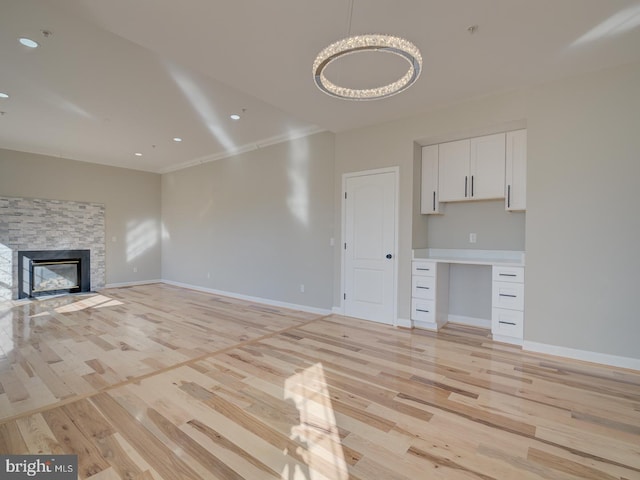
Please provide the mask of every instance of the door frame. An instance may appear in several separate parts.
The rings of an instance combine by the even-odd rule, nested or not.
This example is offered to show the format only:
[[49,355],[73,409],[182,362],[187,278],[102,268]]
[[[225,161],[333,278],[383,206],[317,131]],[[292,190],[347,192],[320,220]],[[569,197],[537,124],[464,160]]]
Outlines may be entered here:
[[347,179],[349,178],[389,173],[394,173],[394,185],[395,193],[394,200],[395,204],[394,213],[394,251],[392,252],[395,260],[393,268],[392,317],[392,326],[398,326],[398,314],[397,310],[398,300],[398,267],[399,263],[398,259],[399,219],[399,166],[393,166],[376,169],[352,172],[342,174],[341,201],[341,242],[339,246],[341,253],[340,295],[340,303],[339,312],[335,313],[345,314],[345,304],[344,295],[346,282],[345,255],[344,245],[346,241],[346,204],[345,199]]

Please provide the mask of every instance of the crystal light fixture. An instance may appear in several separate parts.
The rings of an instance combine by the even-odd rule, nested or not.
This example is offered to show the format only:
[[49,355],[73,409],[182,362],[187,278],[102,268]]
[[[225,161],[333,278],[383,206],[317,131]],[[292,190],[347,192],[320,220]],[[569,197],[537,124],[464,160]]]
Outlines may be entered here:
[[[353,100],[370,100],[388,97],[396,94],[410,87],[418,78],[422,69],[422,57],[418,48],[412,43],[400,37],[376,34],[369,34],[349,37],[333,43],[320,52],[313,63],[313,77],[318,88],[327,94],[339,98]],[[324,75],[324,71],[328,64],[337,59],[346,55],[358,53],[368,51],[374,51],[395,54],[405,59],[409,65],[407,72],[400,78],[394,82],[380,87],[364,89],[354,89],[340,86],[333,83]]]

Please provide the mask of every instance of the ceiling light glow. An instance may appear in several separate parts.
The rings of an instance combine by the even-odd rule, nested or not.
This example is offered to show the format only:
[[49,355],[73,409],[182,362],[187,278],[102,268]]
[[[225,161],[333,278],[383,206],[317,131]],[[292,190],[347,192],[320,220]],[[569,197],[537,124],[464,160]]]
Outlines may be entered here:
[[173,140],[175,142],[182,142],[183,139],[179,137],[174,137]]
[[0,98],[9,98],[9,95],[5,93],[1,92],[0,93]]
[[142,155],[142,153],[137,152],[133,154],[136,156],[141,157]]
[[232,120],[238,120],[240,119],[240,115],[236,114],[231,114],[230,117]]
[[23,45],[29,48],[36,48],[40,45],[37,42],[31,39],[25,37],[21,37],[20,39],[19,37],[19,42]]

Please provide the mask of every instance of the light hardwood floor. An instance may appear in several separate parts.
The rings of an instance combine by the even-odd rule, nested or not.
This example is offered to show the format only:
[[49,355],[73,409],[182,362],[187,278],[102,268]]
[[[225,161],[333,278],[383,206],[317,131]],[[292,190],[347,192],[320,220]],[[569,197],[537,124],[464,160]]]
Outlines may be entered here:
[[97,295],[70,296],[0,305],[0,453],[76,453],[79,461],[79,478],[106,479],[403,479],[640,479],[640,373],[522,352],[519,348],[492,342],[485,330],[450,325],[438,334],[394,328],[335,315],[329,317],[271,307],[159,284],[106,290]]

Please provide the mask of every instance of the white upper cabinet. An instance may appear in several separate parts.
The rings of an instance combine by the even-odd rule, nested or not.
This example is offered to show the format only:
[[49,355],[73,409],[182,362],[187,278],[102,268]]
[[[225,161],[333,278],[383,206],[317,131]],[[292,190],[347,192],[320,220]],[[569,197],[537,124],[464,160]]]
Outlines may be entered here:
[[445,143],[439,145],[439,197],[441,202],[460,201],[469,200],[469,170],[470,148],[470,139],[463,140]]
[[506,153],[505,208],[509,211],[522,211],[526,210],[526,189],[527,147],[527,130],[519,130],[506,133]]
[[469,192],[472,199],[482,200],[487,199],[497,199],[505,197],[504,181],[505,177],[505,133],[498,134],[470,139],[470,169],[471,183]]
[[486,136],[439,144],[439,201],[446,202],[473,200],[496,199],[505,197],[505,133]]
[[438,183],[439,174],[438,170],[439,150],[439,145],[431,145],[422,148],[422,172],[421,195],[421,214],[437,214],[441,213],[439,200]]

